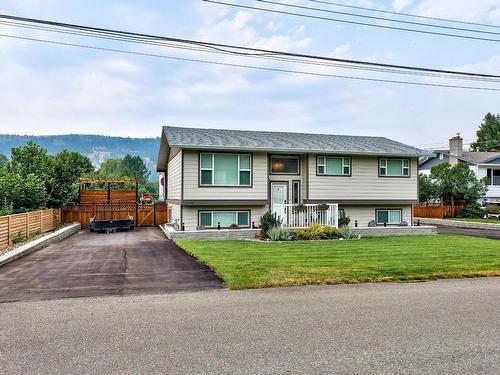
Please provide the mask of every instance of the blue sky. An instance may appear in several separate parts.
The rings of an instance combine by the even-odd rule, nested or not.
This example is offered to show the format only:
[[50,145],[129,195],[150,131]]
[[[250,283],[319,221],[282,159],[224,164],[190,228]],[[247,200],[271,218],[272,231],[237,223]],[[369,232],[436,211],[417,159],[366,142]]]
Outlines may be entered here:
[[[500,94],[496,92],[481,92],[363,82],[341,79],[256,71],[51,45],[0,38],[0,133],[37,134],[85,133],[141,137],[158,136],[162,125],[316,132],[322,133],[384,136],[417,146],[444,145],[449,137],[460,131],[468,142],[474,139],[475,131],[486,112],[500,112]],[[500,44],[383,30],[316,20],[233,9],[196,0],[176,1],[124,1],[0,0],[0,12],[4,13],[127,30],[265,48],[399,64],[417,65],[445,69],[458,69],[497,74],[500,70]],[[500,25],[500,4],[499,0],[348,1],[340,2],[419,14]],[[219,56],[88,39],[20,29],[0,25],[1,34],[18,35],[202,59],[270,65],[239,58]],[[366,72],[306,67],[317,71],[368,76]]]

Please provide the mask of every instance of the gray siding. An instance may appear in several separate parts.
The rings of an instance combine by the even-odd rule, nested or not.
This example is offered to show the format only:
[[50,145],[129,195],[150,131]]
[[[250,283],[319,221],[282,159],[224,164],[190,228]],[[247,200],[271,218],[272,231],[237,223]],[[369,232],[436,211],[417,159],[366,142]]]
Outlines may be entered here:
[[267,153],[253,153],[252,175],[253,183],[253,187],[199,187],[199,174],[198,151],[184,150],[184,192],[183,199],[187,200],[228,199],[228,200],[241,199],[247,200],[254,199],[267,199]]
[[176,199],[180,200],[182,196],[181,188],[182,186],[182,156],[183,158],[182,152],[178,152],[168,163],[166,179],[167,179],[167,199]]
[[409,178],[403,177],[399,178],[381,177],[378,176],[378,157],[352,156],[352,177],[336,176],[316,176],[316,155],[309,155],[309,199],[314,200],[328,200],[334,202],[338,200],[418,200],[418,182],[417,161],[416,157],[411,159],[411,169]]
[[370,205],[368,206],[339,206],[339,209],[344,209],[345,215],[351,219],[349,226],[354,227],[356,219],[358,222],[358,227],[367,227],[369,222],[376,219],[376,209],[402,209],[402,220],[407,222],[410,226],[412,219],[411,217],[412,213],[412,205]]
[[185,230],[195,230],[198,223],[198,211],[201,210],[205,211],[216,210],[250,210],[250,226],[252,221],[258,226],[260,223],[260,218],[267,210],[267,206],[227,206],[205,207],[183,206],[183,221],[185,226]]

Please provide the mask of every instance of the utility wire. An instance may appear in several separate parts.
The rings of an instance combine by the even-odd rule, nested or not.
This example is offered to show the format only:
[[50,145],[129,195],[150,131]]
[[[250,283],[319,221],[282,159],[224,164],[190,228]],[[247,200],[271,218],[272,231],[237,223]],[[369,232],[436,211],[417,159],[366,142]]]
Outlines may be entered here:
[[487,31],[467,28],[431,24],[420,22],[401,20],[394,19],[382,17],[365,15],[347,12],[338,11],[325,9],[314,7],[304,6],[283,2],[267,0],[256,0],[258,2],[292,8],[316,11],[326,13],[344,15],[355,17],[365,18],[370,19],[381,21],[387,21],[418,26],[429,27],[444,29],[449,30],[469,32],[476,33],[494,35],[500,35],[500,32]]
[[[53,26],[65,29],[69,29],[94,33],[101,35],[120,37],[136,38],[140,40],[157,41],[155,42],[165,41],[202,47],[211,48],[221,51],[244,56],[250,55],[255,56],[269,55],[270,56],[282,56],[319,61],[323,61],[352,64],[366,66],[398,69],[412,71],[435,73],[473,77],[494,78],[499,79],[500,75],[496,75],[470,72],[446,70],[403,65],[379,63],[368,61],[345,59],[314,55],[288,52],[241,46],[209,42],[147,34],[124,31],[65,23],[44,20],[0,14],[0,19],[5,19],[37,24]],[[250,52],[252,53],[244,53],[240,51]]]
[[408,17],[438,21],[477,26],[495,28],[500,28],[500,26],[496,25],[465,21],[443,18],[435,17],[420,15],[409,13],[399,12],[386,10],[353,5],[344,4],[336,2],[320,0],[304,0],[306,1],[333,6],[348,8],[381,13],[394,15]]
[[[362,66],[342,63],[315,61],[307,61],[302,59],[279,56],[274,56],[251,54],[246,54],[245,57],[295,63],[307,65],[311,65],[329,67],[385,73],[411,75],[438,78],[444,78],[487,82],[500,83],[500,80],[492,78],[471,77],[463,76],[449,76],[444,74],[413,71],[405,71],[389,68],[385,68]],[[118,41],[156,46],[208,53],[214,54],[235,55],[235,52],[228,52],[221,50],[214,50],[209,48],[192,46],[188,46],[163,42],[150,41],[143,38],[135,38],[112,36],[105,34],[101,35],[94,33],[83,31],[69,30],[64,30],[52,27],[36,25],[32,25],[16,22],[0,20],[0,24],[30,29],[73,35]]]
[[258,66],[242,64],[218,62],[214,61],[188,58],[140,52],[111,48],[101,47],[42,39],[16,36],[5,34],[0,34],[0,37],[10,38],[22,40],[41,42],[64,46],[69,46],[97,50],[144,56],[193,62],[222,66],[226,66],[250,69],[265,71],[282,72],[321,77],[328,77],[364,81],[378,82],[419,86],[462,89],[489,91],[500,91],[500,88],[495,88],[471,86],[464,86],[444,84],[428,83],[405,81],[385,79],[380,79],[332,74],[295,70]]
[[331,21],[350,24],[393,30],[404,31],[431,35],[451,37],[463,39],[500,43],[500,39],[489,38],[473,36],[448,33],[433,31],[415,29],[396,26],[383,25],[364,22],[341,19],[300,13],[291,12],[282,10],[272,9],[241,4],[229,3],[224,1],[210,0],[203,0],[203,1],[216,4],[245,9],[254,10],[286,15],[313,19],[327,21]]

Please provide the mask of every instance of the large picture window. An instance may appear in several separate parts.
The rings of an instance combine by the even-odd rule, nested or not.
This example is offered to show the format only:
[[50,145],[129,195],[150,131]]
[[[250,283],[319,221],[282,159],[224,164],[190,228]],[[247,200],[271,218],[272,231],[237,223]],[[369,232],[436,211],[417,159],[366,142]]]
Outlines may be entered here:
[[200,186],[250,186],[252,181],[251,170],[251,154],[214,153],[200,153]]
[[393,159],[379,158],[379,176],[384,177],[410,177],[410,159]]
[[377,225],[382,225],[385,223],[389,225],[397,225],[401,224],[402,220],[402,211],[399,209],[393,209],[395,210],[387,209],[379,209],[377,210],[376,211],[376,221]]
[[249,211],[199,211],[199,224],[208,228],[217,228],[220,222],[221,228],[228,228],[234,224],[240,227],[250,227],[250,215]]
[[349,157],[317,156],[317,175],[338,176],[351,176],[351,158]]
[[488,168],[487,171],[487,185],[494,186],[499,186],[500,184],[500,169],[496,169]]
[[297,155],[271,155],[270,159],[271,161],[271,174],[286,174],[299,175],[299,163],[300,157]]

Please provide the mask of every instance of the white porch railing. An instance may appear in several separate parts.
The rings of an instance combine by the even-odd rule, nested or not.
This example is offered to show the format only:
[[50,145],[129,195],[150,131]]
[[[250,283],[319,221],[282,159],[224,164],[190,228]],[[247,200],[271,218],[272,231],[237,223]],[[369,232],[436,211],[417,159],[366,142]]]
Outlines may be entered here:
[[302,210],[297,210],[297,204],[275,204],[273,208],[282,221],[282,226],[290,228],[299,228],[308,227],[314,224],[318,224],[326,226],[330,226],[338,228],[338,204],[330,203],[327,209],[322,209],[316,204],[304,204],[302,208],[306,208]]

